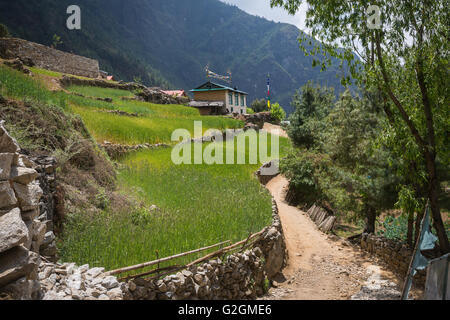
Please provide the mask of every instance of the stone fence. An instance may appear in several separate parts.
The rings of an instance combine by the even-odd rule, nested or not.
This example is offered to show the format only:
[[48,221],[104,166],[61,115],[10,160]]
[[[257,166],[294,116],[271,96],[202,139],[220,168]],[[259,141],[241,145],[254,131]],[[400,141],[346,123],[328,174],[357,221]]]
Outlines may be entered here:
[[34,168],[34,163],[25,156],[20,154],[20,149],[17,143],[6,131],[0,121],[0,296],[5,296],[15,299],[37,299],[40,287],[37,278],[37,273],[40,262],[40,247],[46,236],[46,224],[38,219],[40,215],[39,201],[43,193],[37,180],[39,174]]
[[218,258],[211,260],[200,265],[196,265],[172,275],[167,276],[162,279],[150,279],[138,278],[128,281],[124,299],[137,300],[183,300],[211,299],[220,300],[243,299],[254,299],[264,294],[266,279],[270,280],[281,271],[287,258],[285,244],[280,220],[278,214],[278,207],[273,199],[273,221],[271,226],[265,229],[260,239],[244,252],[238,252],[227,256],[222,259]]
[[18,57],[22,60],[31,60],[37,67],[58,72],[93,78],[97,78],[99,75],[99,64],[97,60],[92,59],[76,55],[58,50],[36,43],[16,38],[0,38],[0,57],[6,59],[10,59]]
[[[389,268],[391,270],[403,277],[406,276],[412,256],[413,250],[403,242],[397,240],[384,238],[384,237],[371,234],[363,233],[359,239],[359,242],[361,249],[374,255],[382,260]],[[426,276],[426,271],[419,271],[414,278],[415,283],[422,286],[425,284]]]

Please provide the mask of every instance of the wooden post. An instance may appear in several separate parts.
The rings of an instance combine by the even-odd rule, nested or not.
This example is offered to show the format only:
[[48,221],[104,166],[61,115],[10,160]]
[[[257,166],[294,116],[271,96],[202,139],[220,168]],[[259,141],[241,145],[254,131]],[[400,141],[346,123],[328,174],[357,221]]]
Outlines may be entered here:
[[106,272],[105,275],[113,275],[122,273],[139,269],[157,264],[168,261],[194,253],[195,253],[207,250],[221,245],[226,243],[230,243],[232,241],[228,240],[217,244],[206,247],[175,255],[169,257],[163,258],[157,260],[139,264],[137,265],[126,267]]

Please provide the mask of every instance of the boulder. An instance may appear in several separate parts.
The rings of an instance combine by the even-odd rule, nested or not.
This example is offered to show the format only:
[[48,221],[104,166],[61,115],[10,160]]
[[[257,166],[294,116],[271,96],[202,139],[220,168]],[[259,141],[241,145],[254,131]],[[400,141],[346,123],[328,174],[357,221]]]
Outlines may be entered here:
[[40,252],[43,256],[50,257],[56,255],[57,251],[56,243],[55,242],[51,242],[50,244],[43,249],[40,250]]
[[35,219],[39,215],[39,211],[38,208],[36,208],[34,209],[29,211],[23,212],[21,214],[23,220],[26,221],[31,221]]
[[0,209],[3,208],[11,208],[17,204],[17,199],[14,193],[14,191],[11,187],[9,182],[7,181],[3,181],[5,182],[0,182]]
[[278,274],[281,270],[283,266],[285,257],[285,248],[283,238],[280,233],[280,235],[273,244],[272,248],[269,252],[266,258],[266,262],[265,269],[268,278],[271,279]]
[[36,168],[36,164],[25,156],[21,155],[18,157],[18,161],[17,166],[21,167],[32,168]]
[[8,213],[0,217],[0,253],[12,248],[20,245],[26,242],[28,237],[28,231],[27,227],[21,218],[21,214],[19,208],[15,208]]
[[17,153],[21,150],[20,149],[15,139],[10,136],[6,130],[3,125],[3,122],[0,121],[0,150],[4,153]]
[[0,153],[0,180],[8,180],[10,176],[11,170],[11,169],[15,155],[14,153]]
[[49,245],[55,240],[55,236],[53,232],[52,231],[48,231],[50,232],[45,233],[45,235],[43,239],[42,244],[43,247],[47,247]]
[[35,208],[39,205],[39,201],[43,193],[42,189],[40,188],[38,183],[35,181],[26,185],[15,182],[13,184],[14,189],[16,193],[21,209],[25,211],[31,210]]
[[11,172],[11,180],[14,180],[13,181],[21,184],[26,185],[30,183],[36,179],[39,175],[36,170],[32,169],[33,168],[19,167],[12,167]]
[[39,256],[35,253],[29,251],[25,248],[20,245],[0,254],[0,287],[3,286],[20,278],[27,276],[32,273],[36,270],[39,263]]

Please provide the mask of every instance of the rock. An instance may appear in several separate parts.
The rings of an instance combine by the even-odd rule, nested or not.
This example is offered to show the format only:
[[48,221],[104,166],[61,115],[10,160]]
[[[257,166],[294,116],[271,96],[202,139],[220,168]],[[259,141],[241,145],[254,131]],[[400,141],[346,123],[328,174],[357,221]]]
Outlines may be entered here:
[[34,209],[29,211],[23,212],[21,214],[22,220],[27,221],[31,221],[35,219],[38,215],[39,214],[39,210],[36,208]]
[[27,157],[22,155],[19,155],[18,160],[17,166],[22,167],[30,168],[34,169],[36,168],[36,164]]
[[0,209],[3,208],[11,208],[17,204],[17,199],[12,188],[11,187],[9,182],[7,181],[3,181],[5,182],[0,182]]
[[105,294],[101,294],[98,298],[98,300],[110,300],[110,298]]
[[27,276],[34,271],[37,270],[39,260],[39,256],[36,254],[27,250],[27,249],[21,246],[18,246],[0,254],[0,287],[5,285],[22,277]]
[[133,281],[129,281],[128,283],[128,287],[131,292],[132,290],[132,292],[136,290],[137,286],[136,285]]
[[101,284],[103,287],[107,289],[111,289],[115,288],[119,286],[119,282],[117,280],[114,276],[108,276],[104,278],[103,278],[101,282]]
[[157,283],[157,287],[159,291],[164,293],[168,291],[167,285],[162,281],[160,279]]
[[270,279],[280,272],[283,266],[285,249],[284,244],[282,237],[279,237],[274,243],[272,249],[270,250],[266,260],[265,270],[269,279]]
[[89,266],[90,265],[86,264],[84,265],[83,265],[78,268],[78,272],[80,273],[84,273],[89,270]]
[[57,249],[56,244],[57,243],[53,242],[45,248],[41,250],[40,249],[40,253],[44,256],[49,257],[53,256],[57,253]]
[[0,153],[0,180],[8,180],[10,176],[11,172],[11,166],[12,168],[13,161],[15,154],[13,153]]
[[113,289],[108,291],[107,293],[108,297],[112,300],[117,300],[122,299],[123,295],[122,290],[119,288],[115,288]]
[[19,167],[12,167],[11,170],[11,179],[15,182],[25,185],[26,185],[33,181],[37,178],[39,177],[39,175],[36,170],[32,169],[33,168]]
[[86,275],[90,276],[91,278],[95,278],[101,274],[106,270],[103,268],[96,267],[96,268],[89,269],[86,273]]
[[24,243],[28,240],[28,229],[26,225],[23,221],[21,217],[20,210],[16,208],[7,213],[0,217],[0,253],[12,248],[20,245]]
[[40,298],[40,285],[38,281],[28,280],[26,276],[19,279],[1,288],[0,287],[0,292],[8,294],[15,300],[36,300]]
[[46,232],[46,224],[41,222],[40,221],[35,219],[34,221],[33,219],[34,225],[34,232],[32,236],[33,240],[35,241],[40,245],[44,239]]
[[67,286],[71,289],[80,290],[84,290],[86,289],[84,284],[83,281],[82,277],[80,273],[74,273],[67,278],[66,282]]
[[17,153],[21,150],[20,149],[15,139],[13,138],[9,135],[4,127],[2,122],[0,122],[0,150],[4,153]]
[[13,185],[15,191],[21,208],[25,211],[31,210],[35,208],[39,205],[39,201],[43,193],[42,189],[39,186],[38,182],[33,182],[27,185],[23,185],[19,183],[14,182]]
[[41,245],[44,247],[48,246],[49,244],[55,240],[55,236],[53,232],[54,231],[50,231],[46,233],[45,234]]
[[43,299],[44,300],[59,300],[61,299],[59,295],[56,292],[52,291],[47,291],[44,296]]

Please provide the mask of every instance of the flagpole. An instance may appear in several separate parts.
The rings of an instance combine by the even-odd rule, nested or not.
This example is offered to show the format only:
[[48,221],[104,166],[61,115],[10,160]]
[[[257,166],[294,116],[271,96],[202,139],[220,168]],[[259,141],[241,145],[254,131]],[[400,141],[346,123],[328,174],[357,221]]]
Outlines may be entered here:
[[268,104],[268,108],[270,111],[270,75],[268,72],[267,81],[267,90]]

